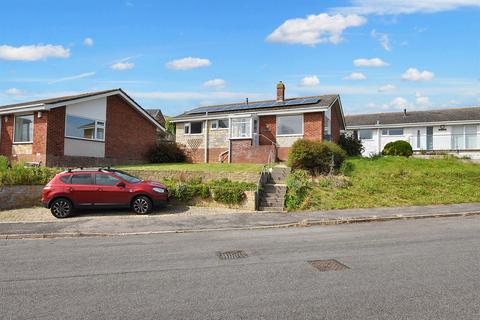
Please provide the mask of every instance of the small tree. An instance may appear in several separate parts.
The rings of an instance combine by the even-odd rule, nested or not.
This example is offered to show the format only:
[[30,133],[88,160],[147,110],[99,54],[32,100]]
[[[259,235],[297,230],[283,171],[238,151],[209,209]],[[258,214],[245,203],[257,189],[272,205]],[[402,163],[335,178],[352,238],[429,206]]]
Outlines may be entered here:
[[346,152],[348,156],[360,156],[364,150],[364,147],[360,139],[358,139],[355,135],[351,134],[341,134],[339,142],[339,144]]

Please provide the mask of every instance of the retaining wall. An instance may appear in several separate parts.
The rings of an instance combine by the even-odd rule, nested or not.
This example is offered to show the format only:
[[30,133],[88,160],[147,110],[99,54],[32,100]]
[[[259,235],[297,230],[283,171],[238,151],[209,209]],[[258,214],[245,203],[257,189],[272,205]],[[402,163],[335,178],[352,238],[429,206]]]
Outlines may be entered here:
[[15,186],[0,186],[0,210],[38,206],[41,205],[41,196],[44,185],[17,185]]

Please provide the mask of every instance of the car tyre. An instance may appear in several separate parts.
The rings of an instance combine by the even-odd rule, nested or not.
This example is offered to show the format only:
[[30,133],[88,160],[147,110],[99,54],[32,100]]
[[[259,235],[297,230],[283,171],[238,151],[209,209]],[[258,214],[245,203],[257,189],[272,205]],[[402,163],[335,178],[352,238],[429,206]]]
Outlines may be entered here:
[[153,209],[153,205],[151,200],[148,197],[144,196],[138,196],[133,199],[132,204],[132,210],[137,214],[147,214]]
[[71,201],[65,198],[59,198],[52,201],[50,208],[52,215],[60,219],[69,217],[72,214],[73,208]]

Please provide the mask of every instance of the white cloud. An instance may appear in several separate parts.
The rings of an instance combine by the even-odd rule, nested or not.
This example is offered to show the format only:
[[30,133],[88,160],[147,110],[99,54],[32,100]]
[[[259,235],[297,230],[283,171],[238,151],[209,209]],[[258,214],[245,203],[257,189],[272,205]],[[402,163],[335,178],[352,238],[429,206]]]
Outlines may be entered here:
[[430,97],[423,96],[421,93],[417,92],[415,96],[416,96],[415,100],[415,104],[420,107],[426,107],[431,106],[431,102],[429,98]]
[[386,84],[386,85],[381,86],[378,88],[378,92],[388,92],[393,91],[396,87],[394,85],[390,84]]
[[95,72],[86,72],[88,73],[84,73],[72,76],[65,77],[53,80],[47,83],[50,84],[67,81],[76,80],[93,76],[97,73]]
[[417,70],[419,69],[413,68],[408,68],[402,76],[402,80],[411,81],[428,81],[433,79],[434,77],[434,73],[426,70],[422,71]]
[[135,66],[135,64],[131,62],[118,62],[111,65],[110,68],[117,71],[121,71],[133,69]]
[[320,81],[316,75],[311,75],[313,76],[307,76],[302,79],[299,84],[299,86],[304,87],[311,87],[318,86],[320,83]]
[[5,92],[7,95],[16,96],[23,95],[25,92],[24,91],[17,88],[8,88],[10,89],[5,90]]
[[217,90],[222,89],[226,87],[226,81],[222,79],[216,78],[218,79],[214,79],[206,81],[203,84],[204,87],[209,88],[213,88]]
[[269,35],[266,40],[272,42],[292,44],[315,45],[321,43],[331,43],[336,44],[342,41],[342,34],[344,30],[350,27],[357,27],[366,23],[366,18],[358,15],[340,15],[342,14],[331,15],[324,13],[316,15],[310,15],[305,18],[299,18],[287,20]]
[[391,51],[392,49],[390,43],[389,35],[385,33],[383,33],[377,32],[374,28],[371,33],[371,35],[374,39],[378,40],[383,48],[387,51]]
[[362,73],[358,72],[354,72],[349,75],[345,77],[344,78],[344,79],[349,80],[365,80],[367,77]]
[[166,64],[167,67],[171,69],[178,70],[188,70],[196,68],[205,67],[210,66],[211,64],[210,60],[208,59],[189,57],[185,58],[171,61]]
[[94,42],[92,38],[88,37],[83,40],[83,44],[86,46],[93,46]]
[[384,67],[389,65],[388,63],[384,61],[379,58],[366,59],[364,58],[354,59],[353,64],[357,67]]
[[410,104],[405,98],[401,97],[397,97],[394,99],[389,103],[383,105],[382,108],[385,109],[405,109],[410,106]]
[[29,61],[34,61],[39,60],[46,59],[50,57],[63,58],[68,58],[70,55],[70,50],[65,48],[60,45],[53,45],[49,44],[45,45],[40,44],[38,45],[27,45],[16,47],[5,45],[0,45],[0,59],[6,60]]
[[364,15],[368,14],[387,15],[423,13],[431,13],[454,10],[463,7],[480,7],[480,0],[396,0],[350,0],[351,6],[334,8],[332,11],[347,14],[359,14]]

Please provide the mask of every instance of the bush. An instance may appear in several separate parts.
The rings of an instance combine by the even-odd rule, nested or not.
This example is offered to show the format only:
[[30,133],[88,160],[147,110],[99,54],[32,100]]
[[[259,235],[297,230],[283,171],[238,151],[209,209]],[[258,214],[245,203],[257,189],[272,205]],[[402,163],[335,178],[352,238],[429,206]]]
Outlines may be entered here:
[[147,153],[147,157],[151,163],[163,163],[182,162],[186,162],[186,156],[183,150],[179,146],[179,145],[173,142],[159,142]]
[[331,173],[340,168],[346,157],[346,152],[341,147],[334,143],[330,142],[323,142],[298,139],[292,146],[289,152],[288,159],[288,163],[294,170],[299,169],[307,170],[314,175]]
[[227,179],[222,179],[220,180],[215,180],[210,182],[210,187],[213,194],[213,199],[218,202],[228,204],[240,204],[245,196],[245,191],[250,190],[255,190],[256,186],[254,183],[238,182],[231,181]]
[[353,135],[348,135],[342,134],[340,137],[339,144],[346,152],[348,156],[360,156],[364,150],[363,144],[362,144],[361,140],[356,137]]
[[48,183],[55,175],[59,170],[50,168],[42,167],[26,167],[22,164],[14,164],[13,167],[6,170],[0,170],[0,185],[42,185]]
[[410,157],[413,153],[412,146],[407,141],[399,140],[397,141],[391,142],[385,145],[385,146],[382,152],[383,155],[397,156],[401,156]]
[[0,156],[0,172],[6,171],[7,170],[9,165],[9,161],[7,157],[3,156]]
[[311,178],[309,174],[306,170],[297,170],[288,175],[286,180],[287,188],[287,192],[285,198],[285,203],[287,210],[294,210],[300,208],[305,198],[309,193],[309,192],[312,187],[312,183]]

